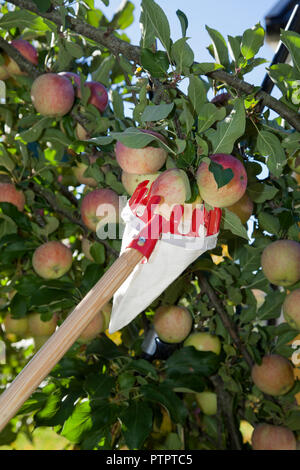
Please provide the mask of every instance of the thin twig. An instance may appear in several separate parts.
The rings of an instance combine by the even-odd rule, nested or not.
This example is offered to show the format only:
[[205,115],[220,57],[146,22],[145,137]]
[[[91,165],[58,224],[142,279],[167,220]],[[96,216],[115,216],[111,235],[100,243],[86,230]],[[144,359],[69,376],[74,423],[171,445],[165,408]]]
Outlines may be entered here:
[[199,284],[201,291],[206,293],[219,316],[220,316],[222,322],[228,332],[234,343],[243,356],[250,369],[252,369],[253,361],[247,349],[241,340],[237,332],[234,324],[225,310],[222,304],[212,288],[209,283],[205,276],[201,273],[197,273]]

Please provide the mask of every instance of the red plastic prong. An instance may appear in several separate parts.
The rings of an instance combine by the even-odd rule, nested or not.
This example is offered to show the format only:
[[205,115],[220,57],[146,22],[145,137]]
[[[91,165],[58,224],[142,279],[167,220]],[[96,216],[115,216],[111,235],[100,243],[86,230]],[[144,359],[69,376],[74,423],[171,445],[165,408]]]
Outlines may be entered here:
[[151,220],[148,223],[130,243],[127,248],[132,248],[137,250],[145,256],[148,260],[155,247],[157,242],[160,238],[162,231],[163,222],[163,218],[160,214],[155,214]]

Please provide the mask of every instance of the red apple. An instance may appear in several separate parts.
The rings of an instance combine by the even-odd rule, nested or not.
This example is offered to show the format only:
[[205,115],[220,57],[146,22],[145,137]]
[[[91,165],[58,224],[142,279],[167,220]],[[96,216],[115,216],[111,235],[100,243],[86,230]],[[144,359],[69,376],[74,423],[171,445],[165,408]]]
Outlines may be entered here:
[[183,204],[189,196],[189,192],[190,192],[188,179],[184,171],[176,168],[172,168],[161,173],[155,180],[152,186],[151,193],[153,195],[158,195],[163,197],[162,203],[163,203],[171,207],[174,204]]
[[292,285],[300,280],[300,243],[292,240],[277,240],[277,241],[270,243],[263,251],[261,258],[261,265],[265,276],[272,284],[282,286],[288,286]]
[[[137,149],[128,147],[118,141],[116,144],[115,149],[116,158],[123,171],[134,174],[148,174],[157,172],[164,164],[167,158],[167,151],[159,147],[148,146],[146,147]],[[165,141],[164,137],[153,131],[140,129],[142,132],[154,135],[163,141]]]
[[251,374],[254,384],[263,392],[269,395],[276,396],[284,395],[293,387],[295,379],[294,378],[293,367],[289,360],[277,354],[263,356],[261,365],[255,364],[252,368]]
[[37,111],[44,116],[58,117],[63,116],[71,110],[74,102],[74,89],[71,82],[68,78],[52,73],[48,73],[41,75],[34,80],[31,90],[31,98],[34,106]]
[[205,162],[201,163],[197,171],[197,182],[201,198],[210,205],[216,207],[229,207],[236,203],[245,193],[247,185],[247,176],[246,171],[242,163],[236,158],[231,155],[225,154],[215,154],[210,156],[210,159],[214,162],[222,166],[224,170],[231,169],[234,176],[228,183],[220,188],[219,189],[213,174],[209,169],[209,165]]
[[22,191],[17,190],[13,184],[9,183],[0,183],[0,202],[8,202],[14,204],[18,209],[18,210],[22,212],[24,208],[25,202],[25,197]]
[[92,340],[93,339],[98,335],[105,330],[105,320],[103,315],[101,311],[96,314],[92,320],[84,330],[78,339],[79,342],[85,343]]
[[300,331],[300,288],[298,288],[287,295],[283,304],[283,314],[286,321],[291,327]]
[[84,196],[81,206],[81,214],[83,222],[90,230],[95,231],[97,230],[97,226],[104,225],[108,223],[117,223],[119,219],[119,198],[117,193],[110,189],[96,189]]
[[266,423],[262,423],[255,427],[252,436],[252,446],[253,450],[296,450],[296,440],[294,435],[292,431],[286,427],[280,426],[271,425]]
[[74,87],[76,96],[79,98],[81,97],[81,91],[80,87],[81,85],[81,81],[79,75],[75,73],[71,72],[60,72],[58,75],[68,78],[70,80]]
[[88,104],[91,104],[95,106],[101,113],[104,112],[107,106],[108,102],[108,96],[106,88],[101,83],[93,81],[89,81],[91,82],[86,82],[85,81],[84,86],[89,88],[91,90],[91,94],[88,100]]
[[153,322],[155,330],[157,334],[161,340],[167,343],[180,343],[187,337],[190,332],[192,325],[192,317],[189,311],[184,307],[173,305],[169,306],[162,306],[157,309],[155,313]]
[[[38,55],[35,47],[31,45],[28,41],[21,39],[16,39],[11,42],[11,45],[19,51],[23,56],[25,58],[29,61],[34,65],[38,65]],[[6,62],[6,68],[9,75],[27,75],[27,73],[22,71],[17,64],[11,57],[7,57]]]
[[51,241],[43,244],[36,249],[33,255],[32,264],[34,269],[38,275],[45,279],[55,279],[59,278],[65,274],[71,267],[72,263],[72,251],[66,246],[62,243],[58,241]]

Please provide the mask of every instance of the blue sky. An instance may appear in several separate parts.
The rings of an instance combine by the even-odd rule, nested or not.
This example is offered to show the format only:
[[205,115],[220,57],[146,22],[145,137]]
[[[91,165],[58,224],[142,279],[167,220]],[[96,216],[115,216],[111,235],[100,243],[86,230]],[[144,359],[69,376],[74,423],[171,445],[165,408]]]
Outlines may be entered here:
[[[227,35],[233,36],[242,34],[246,28],[250,28],[259,22],[265,27],[264,17],[278,0],[251,0],[251,2],[243,0],[184,0],[155,0],[163,9],[168,18],[171,29],[171,38],[175,40],[181,37],[181,30],[179,21],[176,14],[177,9],[182,10],[187,16],[189,23],[187,34],[190,38],[189,43],[195,54],[195,60],[200,61],[210,61],[212,60],[206,48],[211,42],[210,38],[205,28],[205,25],[220,31],[227,41]],[[141,0],[131,0],[136,7],[134,12],[135,18],[134,24],[127,28],[126,32],[133,44],[138,44],[140,37],[139,19]],[[245,76],[245,80],[259,86],[263,79],[265,72],[265,67],[269,64],[264,64]],[[97,4],[101,8],[108,18],[111,18],[120,5],[121,0],[110,0],[110,6],[105,8],[101,0],[97,0]],[[273,49],[266,43],[260,50],[259,56],[271,61],[273,57],[274,53]]]

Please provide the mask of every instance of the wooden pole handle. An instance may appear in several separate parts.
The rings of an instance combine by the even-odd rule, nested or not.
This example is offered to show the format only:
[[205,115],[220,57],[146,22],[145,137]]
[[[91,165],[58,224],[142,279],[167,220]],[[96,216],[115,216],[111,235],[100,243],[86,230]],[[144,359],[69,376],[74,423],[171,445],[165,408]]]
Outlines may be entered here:
[[91,321],[95,315],[112,297],[116,291],[133,270],[135,266],[139,263],[143,256],[139,251],[132,249],[128,249],[117,259],[109,269],[86,295],[62,324],[35,355],[0,397],[0,431],[4,428],[9,421],[13,418],[21,406],[35,390],[72,345]]

